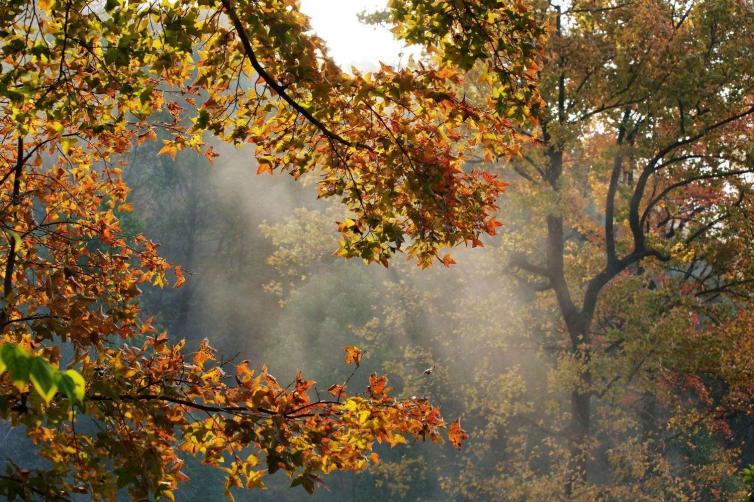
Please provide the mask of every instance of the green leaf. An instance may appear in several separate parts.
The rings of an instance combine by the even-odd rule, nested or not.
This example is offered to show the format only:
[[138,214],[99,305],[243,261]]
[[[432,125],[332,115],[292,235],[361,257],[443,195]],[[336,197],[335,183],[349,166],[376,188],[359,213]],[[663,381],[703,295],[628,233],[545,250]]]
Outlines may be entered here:
[[61,392],[65,394],[71,402],[83,402],[85,394],[85,380],[79,373],[74,370],[67,370],[59,374],[58,385]]
[[41,357],[34,357],[30,359],[29,368],[29,375],[31,382],[36,390],[46,403],[49,403],[57,391],[56,376],[56,370],[50,366],[50,364]]
[[201,110],[198,115],[195,122],[195,128],[200,130],[206,128],[210,118],[209,112],[205,110]]
[[107,48],[104,54],[104,59],[107,64],[114,64],[117,66],[127,66],[130,60],[128,50],[127,48],[118,46],[116,47],[111,46]]
[[14,344],[5,344],[0,347],[0,357],[7,369],[14,384],[19,390],[23,390],[24,386],[29,382],[29,356],[25,351]]

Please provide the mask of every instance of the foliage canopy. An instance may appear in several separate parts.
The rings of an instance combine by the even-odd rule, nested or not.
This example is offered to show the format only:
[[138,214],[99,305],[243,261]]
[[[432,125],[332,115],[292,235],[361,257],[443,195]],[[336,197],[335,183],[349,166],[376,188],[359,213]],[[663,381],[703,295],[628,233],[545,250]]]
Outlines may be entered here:
[[[131,210],[121,156],[138,143],[162,138],[161,153],[172,156],[184,148],[202,151],[210,160],[217,154],[204,142],[207,134],[236,144],[253,143],[260,172],[316,173],[319,197],[340,199],[352,216],[338,224],[343,237],[339,254],[387,264],[392,254],[404,250],[425,267],[435,259],[453,261],[440,250],[464,242],[479,246],[481,234],[494,234],[499,224],[493,214],[504,183],[484,171],[463,167],[474,149],[488,158],[515,153],[522,138],[515,130],[539,107],[535,76],[544,27],[522,2],[461,2],[471,9],[445,16],[438,1],[423,19],[410,14],[421,7],[408,1],[403,7],[405,38],[424,43],[432,58],[400,71],[387,67],[370,74],[346,74],[329,59],[323,42],[313,35],[295,0],[235,1],[5,0],[0,11],[0,50],[3,62],[0,83],[1,224],[7,239],[0,252],[3,274],[2,341],[43,369],[52,381],[41,385],[35,369],[29,373],[38,395],[14,375],[1,379],[0,413],[14,424],[23,425],[50,467],[32,472],[11,467],[0,481],[0,492],[9,497],[60,497],[75,492],[112,500],[122,488],[135,497],[169,497],[183,478],[178,451],[195,454],[226,472],[228,495],[233,486],[262,487],[259,454],[266,459],[266,471],[286,470],[296,484],[312,491],[321,474],[338,469],[363,469],[376,440],[399,444],[406,436],[437,439],[444,420],[426,400],[394,400],[384,378],[373,375],[365,395],[345,395],[345,384],[331,387],[332,400],[312,396],[313,382],[298,375],[289,387],[280,385],[266,370],[255,372],[242,362],[231,368],[204,343],[191,357],[139,313],[142,285],[181,287],[184,272],[158,256],[158,246],[143,236],[124,233],[120,220]],[[481,13],[485,12],[484,38],[457,40],[457,31]],[[56,386],[80,402],[80,380],[71,391],[69,380],[80,373],[86,382],[85,397],[76,407],[50,395]],[[489,96],[477,100],[462,93],[467,79],[493,89]],[[466,436],[457,421],[448,428],[451,442],[456,445]],[[349,347],[347,361],[359,365],[358,350]],[[420,35],[419,23],[431,27]],[[68,367],[59,378],[56,367]]]
[[[444,409],[460,410],[471,436],[469,454],[441,460],[416,456],[380,465],[381,479],[397,494],[416,495],[427,477],[450,498],[620,500],[730,500],[743,494],[735,471],[752,457],[752,283],[754,79],[754,5],[748,1],[588,1],[536,4],[537,12],[552,25],[539,75],[540,106],[536,125],[522,129],[536,139],[523,145],[519,155],[499,165],[504,179],[511,183],[504,197],[506,227],[495,249],[461,262],[456,276],[441,268],[417,278],[404,269],[382,289],[375,317],[357,330],[368,351],[381,353],[384,368],[405,379],[408,396],[424,383]],[[305,254],[327,262],[327,253],[311,249],[322,240],[309,239],[301,252],[273,233],[282,247],[269,262],[284,271]],[[420,11],[402,11],[403,2],[392,2],[394,9],[371,19],[396,21],[399,34],[407,18],[429,24]],[[435,368],[430,384],[410,377],[416,368]],[[293,289],[305,271],[280,276]],[[308,235],[312,212],[299,217],[301,233]],[[473,25],[462,31],[473,55]],[[488,95],[490,89],[472,84],[466,93]]]

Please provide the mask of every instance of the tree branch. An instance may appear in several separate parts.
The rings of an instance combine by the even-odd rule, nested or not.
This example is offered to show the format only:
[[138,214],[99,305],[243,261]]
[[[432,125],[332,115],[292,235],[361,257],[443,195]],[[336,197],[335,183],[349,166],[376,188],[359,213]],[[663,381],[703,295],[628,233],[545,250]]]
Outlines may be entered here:
[[711,132],[748,115],[754,113],[754,104],[739,113],[727,117],[704,128],[696,134],[673,142],[660,149],[644,168],[638,180],[632,196],[629,208],[629,223],[633,235],[635,252],[644,249],[645,236],[641,228],[640,207],[648,180],[655,172],[665,164],[658,166],[661,160],[667,155],[678,148],[692,144],[698,141]]
[[746,169],[744,170],[738,170],[719,173],[712,173],[691,177],[672,184],[667,187],[650,201],[642,214],[640,220],[642,225],[646,221],[652,208],[657,204],[667,195],[672,191],[697,181],[735,176],[752,173],[754,170],[750,169]]
[[[618,186],[618,182],[622,171],[623,155],[619,150],[614,159],[613,167],[606,197],[605,222],[605,241],[608,266],[616,261],[615,237],[614,232],[615,199]],[[626,108],[623,115],[618,131],[616,142],[619,149],[621,148],[624,140],[626,129],[631,112],[631,108]]]
[[519,253],[514,253],[511,258],[509,263],[509,267],[521,269],[534,274],[545,277],[549,277],[549,271],[547,268],[530,263],[523,254]]
[[[9,315],[7,305],[7,301],[12,292],[13,286],[13,276],[17,252],[17,236],[11,235],[8,236],[9,248],[5,266],[3,288],[3,304],[0,313],[0,321],[5,325]],[[19,202],[20,182],[24,160],[23,150],[24,146],[23,142],[23,138],[19,135],[17,142],[17,158],[14,170],[13,187],[11,197],[11,206],[17,206]]]
[[318,119],[308,110],[287,93],[286,88],[277,81],[271,74],[266,71],[257,58],[250,39],[246,30],[237,13],[231,4],[231,0],[221,0],[222,5],[238,34],[246,55],[254,69],[258,74],[269,86],[279,96],[295,110],[303,116],[325,136],[330,140],[345,146],[350,146],[364,148],[371,150],[373,149],[367,145],[362,143],[353,143],[330,129]]

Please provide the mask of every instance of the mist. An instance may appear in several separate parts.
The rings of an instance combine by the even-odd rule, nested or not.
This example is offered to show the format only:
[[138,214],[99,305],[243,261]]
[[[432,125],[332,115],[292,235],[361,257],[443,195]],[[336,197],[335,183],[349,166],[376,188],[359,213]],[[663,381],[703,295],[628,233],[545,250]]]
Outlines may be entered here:
[[[468,465],[487,457],[491,474],[504,459],[509,421],[546,393],[547,365],[553,363],[532,338],[547,336],[541,332],[553,329],[551,319],[533,319],[526,315],[536,297],[514,280],[505,269],[507,230],[476,248],[462,246],[451,251],[457,264],[447,268],[439,264],[425,271],[400,255],[388,268],[336,257],[338,220],[346,214],[339,205],[316,200],[316,176],[302,184],[286,176],[255,175],[256,165],[248,150],[217,146],[219,156],[211,163],[191,153],[180,153],[176,161],[150,155],[155,146],[147,144],[134,154],[127,171],[139,227],[172,263],[183,265],[188,282],[180,289],[146,290],[145,309],[173,340],[187,338],[189,349],[206,337],[224,358],[266,365],[280,382],[290,382],[298,370],[317,381],[323,395],[329,385],[344,381],[350,372],[343,363],[343,347],[354,344],[365,351],[365,361],[348,386],[354,391],[364,390],[371,372],[387,374],[398,398],[426,398],[440,405],[448,420],[461,416],[473,444],[459,453],[447,446],[417,445],[379,449],[383,462],[366,473],[333,475],[315,498],[319,500],[403,499],[442,500],[463,496],[442,490],[449,480],[461,480]],[[195,465],[189,474],[194,480],[181,489],[181,500],[198,500],[210,493],[221,497],[222,483],[206,469]],[[285,476],[273,476],[270,490],[253,494],[253,500],[298,500],[302,496],[288,489]],[[506,202],[510,218],[516,217],[514,198]],[[474,497],[491,493],[482,489]],[[215,479],[214,489],[205,481]]]

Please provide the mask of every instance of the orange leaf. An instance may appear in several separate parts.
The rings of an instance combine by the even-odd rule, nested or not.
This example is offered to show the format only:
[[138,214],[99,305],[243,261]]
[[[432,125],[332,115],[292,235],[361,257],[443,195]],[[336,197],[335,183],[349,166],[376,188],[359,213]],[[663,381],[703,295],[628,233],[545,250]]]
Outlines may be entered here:
[[173,286],[176,289],[181,287],[185,282],[185,278],[183,274],[182,269],[179,265],[174,267],[174,272],[176,276],[176,280]]
[[344,348],[345,356],[345,364],[354,364],[359,367],[362,356],[362,351],[355,346],[348,346]]
[[487,221],[485,227],[487,233],[492,236],[496,235],[497,228],[502,226],[502,223],[495,219],[496,218],[491,218],[491,219]]
[[444,266],[448,267],[454,264],[456,264],[456,261],[449,254],[445,254],[441,260]]
[[273,174],[273,170],[271,164],[264,162],[260,162],[257,169],[256,174],[259,175],[265,173]]
[[204,155],[205,157],[210,163],[214,161],[214,157],[215,158],[219,156],[219,154],[215,152],[211,146],[205,150]]
[[338,398],[343,394],[345,388],[343,385],[339,384],[334,384],[327,389],[330,394],[335,397]]
[[467,440],[469,436],[467,432],[461,428],[460,419],[455,419],[457,420],[453,421],[448,431],[448,436],[450,441],[455,448],[460,448],[463,441]]
[[378,398],[384,396],[386,390],[387,382],[387,378],[383,376],[377,376],[374,372],[371,376],[370,374],[368,390],[374,398]]
[[153,141],[157,139],[157,135],[154,129],[150,128],[145,132],[137,136],[137,144],[141,144],[148,140]]
[[175,160],[177,152],[177,148],[174,143],[166,142],[165,144],[158,153],[159,154],[166,154],[170,156],[174,160]]
[[203,368],[205,362],[209,360],[215,360],[214,350],[210,347],[207,339],[205,337],[201,342],[199,347],[197,351],[194,355],[193,360],[194,364],[198,366]]

